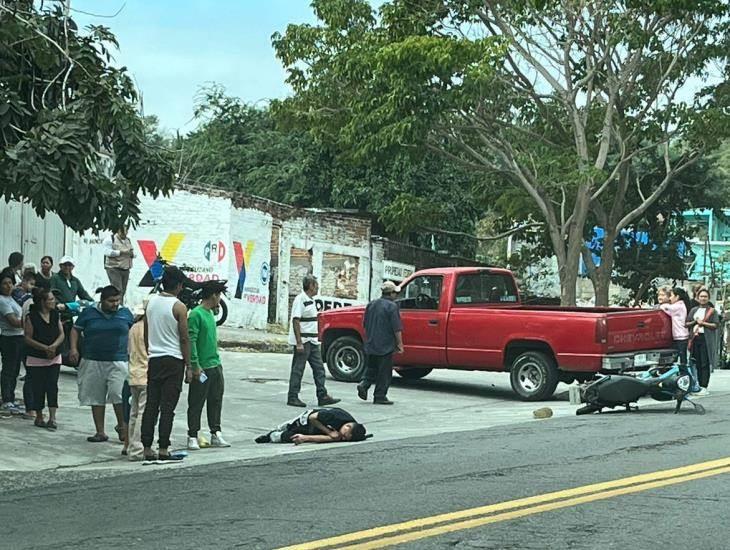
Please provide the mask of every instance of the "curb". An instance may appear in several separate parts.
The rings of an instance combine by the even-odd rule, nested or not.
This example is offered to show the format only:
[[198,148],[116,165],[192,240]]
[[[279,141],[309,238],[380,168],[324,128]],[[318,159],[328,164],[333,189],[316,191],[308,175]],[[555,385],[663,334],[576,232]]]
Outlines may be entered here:
[[242,348],[253,351],[265,353],[281,353],[286,354],[291,353],[291,346],[284,342],[258,341],[249,341],[219,340],[218,344],[221,349],[227,349]]

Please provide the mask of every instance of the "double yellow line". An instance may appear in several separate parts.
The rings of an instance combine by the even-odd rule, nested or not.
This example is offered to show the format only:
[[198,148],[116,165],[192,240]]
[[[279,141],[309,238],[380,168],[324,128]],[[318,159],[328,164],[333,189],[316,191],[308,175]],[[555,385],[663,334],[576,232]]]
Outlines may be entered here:
[[377,549],[482,526],[578,505],[705,478],[730,472],[730,457],[668,470],[658,471],[640,475],[509,501],[378,527],[286,547],[279,550],[320,550],[324,549],[355,550]]

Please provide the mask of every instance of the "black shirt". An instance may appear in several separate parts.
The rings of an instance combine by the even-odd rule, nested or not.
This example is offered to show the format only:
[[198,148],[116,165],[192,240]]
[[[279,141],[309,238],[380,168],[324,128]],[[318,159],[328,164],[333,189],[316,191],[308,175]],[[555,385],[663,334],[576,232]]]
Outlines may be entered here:
[[[39,313],[34,304],[29,311],[28,318],[33,328],[33,340],[45,345],[50,345],[57,339],[60,333],[58,325],[59,321],[59,313],[53,309],[50,313],[49,320],[47,324]],[[43,352],[30,346],[26,346],[26,350],[28,355],[33,357],[46,359],[47,355]]]
[[370,355],[383,356],[393,353],[396,348],[395,332],[402,332],[402,325],[398,305],[394,302],[385,298],[380,298],[369,303],[364,314],[363,325],[366,333],[365,352]]
[[351,423],[356,421],[348,412],[340,408],[324,408],[316,410],[318,420],[323,424],[335,430],[339,430],[344,424]]

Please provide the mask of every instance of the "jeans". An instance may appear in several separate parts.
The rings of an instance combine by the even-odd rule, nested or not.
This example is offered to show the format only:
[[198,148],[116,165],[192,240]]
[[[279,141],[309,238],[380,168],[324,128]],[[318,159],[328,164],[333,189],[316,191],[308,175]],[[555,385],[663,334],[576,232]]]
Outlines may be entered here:
[[188,437],[196,437],[201,426],[201,416],[204,405],[206,405],[208,425],[212,435],[221,430],[221,418],[224,388],[224,380],[222,366],[204,369],[207,379],[204,383],[194,379],[189,384],[187,419],[188,419]]
[[322,399],[328,394],[325,385],[326,376],[321,353],[321,346],[307,342],[304,345],[304,351],[298,352],[294,346],[294,354],[292,360],[288,394],[289,399],[297,398],[301,388],[301,384],[306,363],[308,362],[313,372],[317,398]]
[[176,408],[182,388],[184,376],[184,365],[183,360],[168,356],[149,358],[148,368],[147,402],[142,419],[141,440],[144,447],[151,447],[154,439],[154,434],[159,414],[159,428],[158,441],[160,448],[168,448],[170,444],[170,437]]
[[387,394],[392,380],[393,353],[385,355],[368,355],[366,359],[366,366],[361,383],[358,385],[366,390],[375,383],[374,400],[383,400],[387,398]]
[[10,336],[0,335],[0,355],[2,362],[2,369],[0,373],[0,392],[3,403],[15,403],[15,391],[20,370],[24,340],[24,336],[20,335],[16,336]]
[[692,354],[697,371],[699,386],[703,388],[707,388],[709,384],[711,371],[707,346],[707,343],[703,334],[699,334],[693,339]]
[[58,408],[58,382],[60,370],[60,365],[49,366],[26,367],[26,380],[25,384],[29,385],[28,377],[31,380],[33,401],[26,404],[26,409],[40,412],[45,408],[46,400],[49,408]]
[[673,347],[677,350],[678,354],[678,359],[681,366],[686,366],[687,364],[688,340],[673,340]]

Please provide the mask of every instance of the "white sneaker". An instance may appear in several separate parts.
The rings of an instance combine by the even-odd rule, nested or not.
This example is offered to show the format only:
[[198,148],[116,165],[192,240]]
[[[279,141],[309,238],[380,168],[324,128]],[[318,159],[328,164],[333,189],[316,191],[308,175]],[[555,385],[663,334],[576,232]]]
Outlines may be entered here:
[[9,413],[13,415],[22,415],[24,411],[23,411],[13,402],[5,402],[7,403],[3,403],[2,408],[6,413]]
[[695,396],[707,396],[709,395],[709,391],[705,388],[700,388],[700,390],[699,391],[694,393]]
[[188,437],[187,442],[187,449],[192,451],[196,450],[200,450],[200,446],[199,446],[197,437]]
[[219,431],[212,435],[211,440],[211,447],[230,447],[231,445],[225,441],[220,431]]

